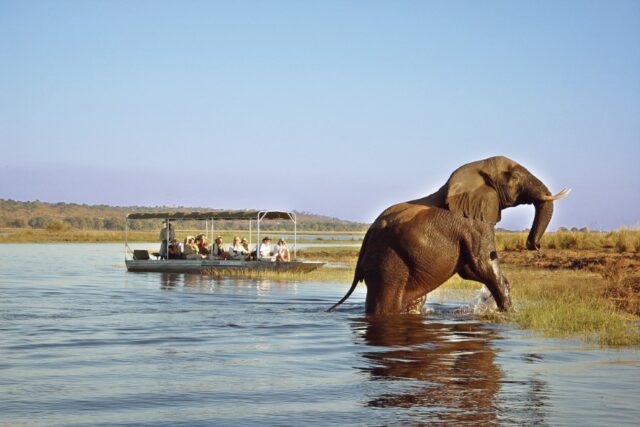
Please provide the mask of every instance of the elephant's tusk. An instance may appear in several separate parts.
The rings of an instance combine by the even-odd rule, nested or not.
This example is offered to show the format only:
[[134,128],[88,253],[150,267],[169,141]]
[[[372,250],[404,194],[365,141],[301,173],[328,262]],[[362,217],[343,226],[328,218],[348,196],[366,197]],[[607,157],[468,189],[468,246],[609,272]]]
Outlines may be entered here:
[[564,188],[561,192],[560,192],[556,195],[550,196],[546,196],[546,195],[541,197],[540,200],[545,201],[552,201],[559,200],[567,196],[571,191],[571,189]]

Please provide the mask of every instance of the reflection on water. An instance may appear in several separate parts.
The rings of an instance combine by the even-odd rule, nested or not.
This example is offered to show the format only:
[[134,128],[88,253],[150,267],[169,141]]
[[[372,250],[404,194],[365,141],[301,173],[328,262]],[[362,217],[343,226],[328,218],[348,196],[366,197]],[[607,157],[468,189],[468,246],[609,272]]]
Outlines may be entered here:
[[[504,382],[502,373],[496,362],[496,348],[492,343],[500,337],[494,329],[476,321],[459,319],[455,321],[438,320],[432,321],[420,316],[399,316],[391,318],[360,319],[352,323],[352,328],[359,341],[372,348],[359,354],[366,363],[361,369],[369,375],[371,381],[376,382],[382,381],[394,383],[391,387],[379,386],[375,388],[379,391],[366,402],[367,406],[378,408],[403,408],[406,422],[419,420],[423,422],[453,424],[468,423],[493,424],[502,419],[513,418],[499,401],[498,394]],[[520,413],[515,419],[528,420],[540,425],[544,420],[544,403],[547,398],[544,381],[530,380],[522,395],[512,394],[508,397],[510,405],[518,401],[530,412],[524,417]]]
[[473,421],[488,423],[497,420],[494,399],[500,386],[501,374],[495,363],[495,350],[490,343],[497,335],[490,329],[483,329],[475,322],[456,322],[446,323],[425,321],[421,316],[402,316],[391,319],[379,319],[353,324],[354,330],[362,333],[361,338],[367,345],[376,347],[376,351],[361,353],[368,365],[364,370],[368,372],[373,380],[414,380],[412,386],[406,389],[388,391],[371,399],[367,404],[374,407],[418,408],[427,417],[425,421],[435,420],[454,423]]
[[286,280],[272,279],[246,279],[234,277],[223,278],[205,275],[195,274],[171,273],[156,273],[159,280],[161,290],[186,290],[198,292],[215,292],[217,287],[224,286],[242,288],[247,286],[255,288],[257,294],[265,296],[269,294],[272,287],[278,287],[285,288],[290,292],[296,293],[298,287],[297,283]]
[[[0,426],[97,425],[235,425],[528,425],[638,425],[640,356],[635,349],[606,350],[566,340],[541,339],[510,325],[489,324],[458,307],[473,300],[460,295],[427,302],[428,315],[363,319],[364,288],[358,288],[350,300],[336,313],[323,311],[343,295],[347,284],[255,280],[166,273],[128,274],[123,267],[121,245],[0,245]],[[42,253],[38,263],[32,262],[32,253]]]

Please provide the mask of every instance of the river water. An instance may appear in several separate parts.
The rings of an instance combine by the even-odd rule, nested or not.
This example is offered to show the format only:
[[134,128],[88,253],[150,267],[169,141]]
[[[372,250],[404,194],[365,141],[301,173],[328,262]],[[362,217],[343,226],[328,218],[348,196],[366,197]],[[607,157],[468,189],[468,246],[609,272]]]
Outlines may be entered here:
[[474,318],[467,310],[458,310],[472,301],[464,295],[429,299],[427,315],[370,320],[362,317],[365,289],[359,289],[337,313],[323,311],[345,293],[349,284],[262,280],[215,279],[196,275],[175,275],[125,272],[122,245],[99,244],[37,245],[0,245],[0,426],[101,425],[195,426],[202,425],[354,425],[358,426],[407,425],[637,425],[640,418],[640,353],[637,349],[605,350],[571,341],[539,338],[512,325],[491,324]]

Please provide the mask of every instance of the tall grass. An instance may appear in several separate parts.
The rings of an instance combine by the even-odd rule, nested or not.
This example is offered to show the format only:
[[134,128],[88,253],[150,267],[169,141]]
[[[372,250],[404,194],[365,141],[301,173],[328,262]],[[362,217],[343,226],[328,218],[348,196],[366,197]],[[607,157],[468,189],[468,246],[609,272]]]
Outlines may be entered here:
[[[546,248],[553,249],[590,250],[612,250],[618,252],[640,252],[640,229],[622,228],[615,231],[607,232],[579,231],[566,231],[546,232],[541,241],[542,246]],[[498,250],[520,250],[525,249],[525,244],[528,233],[522,232],[514,233],[498,232],[496,236]]]
[[596,342],[602,345],[615,346],[640,345],[640,330],[637,318],[618,307],[613,300],[606,295],[607,280],[598,274],[581,271],[569,271],[563,270],[551,271],[515,269],[508,272],[512,288],[512,296],[514,303],[514,309],[509,318],[524,328],[537,330],[548,336],[563,337],[579,337],[585,341]]

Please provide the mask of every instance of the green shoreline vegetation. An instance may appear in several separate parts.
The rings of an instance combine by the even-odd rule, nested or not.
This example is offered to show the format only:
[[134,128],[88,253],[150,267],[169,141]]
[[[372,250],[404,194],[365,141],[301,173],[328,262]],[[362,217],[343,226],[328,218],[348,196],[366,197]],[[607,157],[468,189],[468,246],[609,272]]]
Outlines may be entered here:
[[[562,231],[548,232],[543,236],[542,243],[545,249],[601,250],[621,252],[640,252],[640,229],[622,228],[615,231],[608,232],[586,231]],[[59,242],[82,243],[115,243],[124,242],[125,236],[124,230],[81,230],[62,225],[54,225],[41,229],[0,227],[0,243],[54,243]],[[364,231],[357,230],[349,231],[320,231],[298,230],[299,235],[318,235],[313,239],[302,239],[298,241],[323,242],[339,241],[347,243],[358,242],[364,237]],[[527,232],[502,232],[498,231],[496,235],[497,249],[501,251],[510,250],[524,250]],[[146,231],[132,230],[127,231],[127,241],[132,242],[158,242],[159,229]],[[236,230],[214,230],[215,235],[221,234],[227,240],[237,235],[248,236],[248,229],[238,229]],[[179,241],[188,235],[193,235],[204,232],[204,229],[192,228],[188,229],[178,229],[176,233]],[[288,235],[293,234],[293,230],[287,229],[278,230],[263,230],[262,234],[276,235],[281,234]],[[354,236],[350,239],[336,239],[335,236]]]

